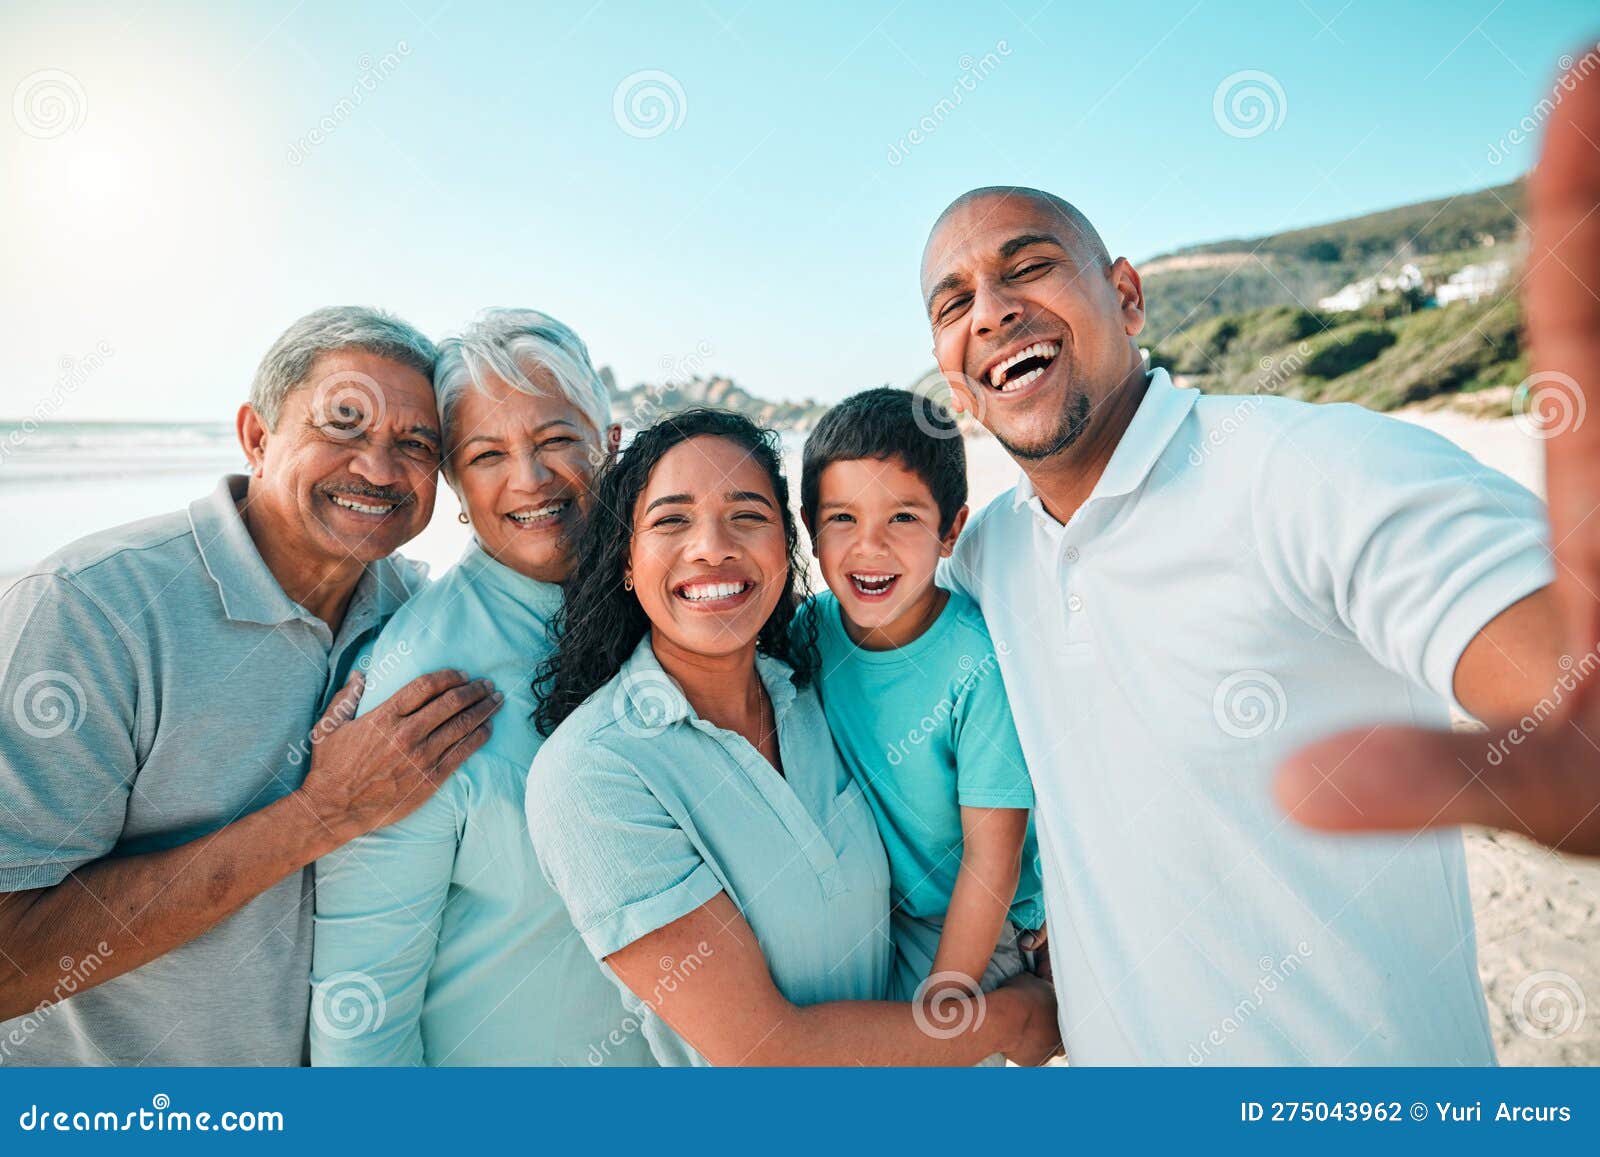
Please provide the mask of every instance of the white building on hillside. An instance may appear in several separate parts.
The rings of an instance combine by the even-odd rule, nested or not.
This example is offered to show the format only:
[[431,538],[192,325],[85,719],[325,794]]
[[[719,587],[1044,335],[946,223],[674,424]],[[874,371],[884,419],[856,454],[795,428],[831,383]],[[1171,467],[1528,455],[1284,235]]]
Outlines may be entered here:
[[1455,302],[1466,301],[1474,304],[1484,297],[1497,293],[1510,275],[1510,262],[1506,260],[1497,260],[1480,264],[1473,264],[1463,267],[1437,288],[1435,298],[1438,305],[1442,307]]
[[1330,312],[1353,311],[1366,306],[1381,293],[1403,291],[1422,286],[1423,278],[1420,268],[1414,264],[1406,263],[1396,275],[1381,274],[1348,284],[1332,295],[1319,299],[1317,303],[1319,309]]

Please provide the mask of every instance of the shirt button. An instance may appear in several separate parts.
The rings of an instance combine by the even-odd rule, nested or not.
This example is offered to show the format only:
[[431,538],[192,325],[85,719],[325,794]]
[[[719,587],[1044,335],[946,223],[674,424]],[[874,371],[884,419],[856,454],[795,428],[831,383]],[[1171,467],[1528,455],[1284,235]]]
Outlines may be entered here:
[[1070,562],[1076,562],[1079,558],[1079,550],[1075,546],[1067,548],[1065,555],[1066,560]]
[[1074,594],[1067,599],[1067,604],[1070,611],[1075,612],[1081,611],[1083,604],[1083,600],[1078,595]]

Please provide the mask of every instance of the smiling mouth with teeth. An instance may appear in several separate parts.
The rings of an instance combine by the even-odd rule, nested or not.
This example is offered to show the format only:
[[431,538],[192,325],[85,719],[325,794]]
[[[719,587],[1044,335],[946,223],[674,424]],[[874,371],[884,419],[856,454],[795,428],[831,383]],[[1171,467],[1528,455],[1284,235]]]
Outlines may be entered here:
[[546,526],[561,519],[572,503],[572,499],[559,499],[535,508],[527,508],[507,513],[504,517],[517,526],[525,528],[534,528]]
[[881,598],[887,595],[897,581],[899,576],[894,574],[866,572],[862,573],[852,573],[848,576],[858,596],[869,599]]
[[349,495],[329,492],[326,496],[330,502],[339,507],[354,512],[369,515],[386,515],[398,508],[400,502],[390,502],[378,499],[364,501]]
[[682,584],[676,588],[674,594],[680,599],[687,602],[701,604],[720,602],[741,598],[754,589],[756,584],[748,580],[738,581],[696,582]]
[[1060,353],[1061,345],[1056,342],[1036,342],[999,362],[989,372],[989,386],[1000,393],[1007,393],[1022,389],[1040,377]]

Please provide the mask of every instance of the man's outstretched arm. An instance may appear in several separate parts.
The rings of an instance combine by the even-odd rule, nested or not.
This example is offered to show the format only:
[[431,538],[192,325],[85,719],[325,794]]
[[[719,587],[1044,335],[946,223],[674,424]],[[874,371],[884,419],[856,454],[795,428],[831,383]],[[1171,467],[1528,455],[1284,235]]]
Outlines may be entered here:
[[1558,81],[1562,98],[1548,125],[1541,159],[1528,184],[1532,238],[1523,288],[1531,366],[1529,409],[1552,418],[1546,443],[1548,508],[1557,571],[1552,587],[1504,611],[1468,646],[1456,671],[1457,697],[1492,725],[1488,734],[1452,734],[1398,726],[1344,733],[1306,747],[1287,760],[1275,785],[1279,802],[1301,824],[1329,830],[1403,830],[1469,823],[1516,830],[1561,851],[1600,855],[1600,79],[1569,72]]

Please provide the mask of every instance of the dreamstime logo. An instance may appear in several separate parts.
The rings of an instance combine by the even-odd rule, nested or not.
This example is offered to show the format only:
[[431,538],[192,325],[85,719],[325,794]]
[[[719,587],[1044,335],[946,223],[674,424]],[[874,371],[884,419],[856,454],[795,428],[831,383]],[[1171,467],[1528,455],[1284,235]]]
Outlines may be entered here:
[[1586,417],[1586,401],[1581,386],[1574,378],[1558,371],[1540,371],[1530,376],[1518,385],[1512,396],[1512,420],[1517,429],[1528,436],[1543,440],[1552,438],[1579,427]]
[[1510,748],[1518,747],[1543,725],[1545,721],[1558,714],[1567,697],[1600,666],[1600,653],[1589,651],[1576,661],[1569,655],[1560,656],[1558,663],[1561,673],[1552,685],[1550,692],[1542,697],[1533,707],[1503,734],[1491,741],[1486,752],[1486,761],[1492,766],[1498,766],[1510,755]]
[[[652,1011],[659,1010],[665,998],[689,982],[715,951],[707,941],[699,941],[694,950],[679,960],[665,955],[658,960],[659,975],[650,992],[637,994],[644,1008]],[[622,1046],[643,1028],[643,1018],[631,1011],[604,1038],[590,1045],[587,1060],[592,1067],[605,1064],[614,1049]]]
[[1486,156],[1491,165],[1497,165],[1506,159],[1512,148],[1531,138],[1568,95],[1575,91],[1579,83],[1600,67],[1600,45],[1596,45],[1575,61],[1572,55],[1564,54],[1558,59],[1559,75],[1548,96],[1541,98],[1529,112],[1490,148]]
[[1201,444],[1191,444],[1188,459],[1191,466],[1200,466],[1217,449],[1242,428],[1249,417],[1260,407],[1262,394],[1277,394],[1282,387],[1300,368],[1311,352],[1309,344],[1303,341],[1294,350],[1278,360],[1269,355],[1261,358],[1255,389],[1234,406],[1233,410],[1207,432]]
[[955,410],[956,386],[960,385],[965,414],[980,425],[984,424],[988,395],[981,382],[961,372],[934,370],[913,384],[910,391],[928,404],[914,408],[913,419],[919,430],[927,436],[942,440],[961,436],[961,430]]
[[981,1027],[986,1017],[986,998],[981,991],[973,992],[965,975],[959,972],[941,971],[932,974],[919,984],[912,997],[913,1018],[918,1028],[926,1035],[934,1039],[947,1040]]
[[399,68],[401,59],[410,56],[411,50],[406,40],[397,41],[394,48],[375,61],[369,54],[363,54],[358,60],[359,74],[348,95],[340,98],[329,112],[320,117],[316,124],[292,143],[287,154],[288,162],[295,167],[302,164],[311,151],[323,143],[342,125],[347,121],[372,93]]
[[686,94],[680,82],[672,74],[659,70],[641,70],[624,77],[613,92],[613,115],[616,123],[626,134],[639,139],[654,138],[681,126],[686,118],[687,106]]
[[1258,737],[1282,726],[1287,712],[1286,695],[1280,682],[1266,671],[1252,669],[1234,673],[1223,680],[1216,689],[1213,699],[1214,718],[1223,731],[1236,738],[1245,739]]
[[[886,752],[887,763],[892,767],[899,766],[910,754],[911,748],[919,746],[947,724],[955,709],[953,698],[947,695],[907,733],[905,738],[891,745]],[[978,662],[970,655],[962,654],[958,664],[963,673],[958,694],[964,692],[997,669],[999,655],[1009,654],[1009,648],[1005,640],[995,642],[995,649]]]
[[31,737],[48,740],[80,727],[86,714],[86,696],[82,684],[70,674],[56,670],[46,670],[29,675],[20,681],[12,698],[12,714],[19,727]]
[[1293,951],[1280,957],[1264,955],[1257,962],[1259,974],[1249,993],[1244,995],[1199,1044],[1191,1044],[1188,1060],[1192,1066],[1201,1065],[1235,1033],[1242,1029],[1255,1012],[1259,1011],[1273,994],[1309,960],[1313,950],[1306,941],[1300,940]]
[[624,733],[637,738],[652,738],[665,730],[682,694],[673,680],[662,671],[645,670],[628,674],[620,680],[614,694],[613,713]]
[[350,440],[361,436],[382,423],[386,414],[386,403],[382,388],[374,378],[358,371],[344,370],[327,375],[315,384],[311,400],[312,420],[332,437],[339,440]]
[[386,1011],[386,1001],[381,987],[374,978],[362,972],[348,971],[333,974],[314,985],[311,1012],[313,1020],[320,1032],[334,1039],[347,1040],[378,1029],[383,1023]]
[[1012,50],[1004,39],[997,41],[994,50],[975,60],[970,54],[963,54],[957,62],[960,74],[952,86],[950,97],[941,98],[905,135],[890,145],[886,158],[890,166],[898,166],[908,157],[913,149],[929,138],[962,103],[965,96],[976,91],[980,83],[999,66],[1000,58],[1010,57]]
[[101,340],[90,353],[81,358],[63,355],[58,362],[61,373],[48,394],[35,405],[31,414],[23,419],[0,443],[0,461],[19,448],[39,429],[40,425],[54,417],[81,387],[115,353],[110,344]]
[[87,106],[85,90],[75,76],[62,70],[46,69],[29,74],[18,83],[13,95],[13,113],[16,124],[26,135],[43,140],[58,138],[78,129],[86,120]]
[[106,941],[100,941],[94,949],[77,958],[64,954],[58,961],[59,976],[49,996],[31,1011],[12,1021],[6,1035],[0,1039],[0,1061],[10,1058],[13,1050],[24,1046],[28,1038],[47,1022],[62,1002],[90,984],[91,977],[100,970],[114,951]]
[[1585,1018],[1586,1009],[1585,995],[1579,983],[1570,975],[1559,971],[1548,970],[1532,973],[1520,982],[1513,994],[1510,1015],[1518,1030],[1530,1037],[1548,1039],[1579,1030]]
[[1287,97],[1279,81],[1271,74],[1258,70],[1242,70],[1225,77],[1215,90],[1213,100],[1213,115],[1218,127],[1231,136],[1242,139],[1254,138],[1283,125],[1287,110]]

